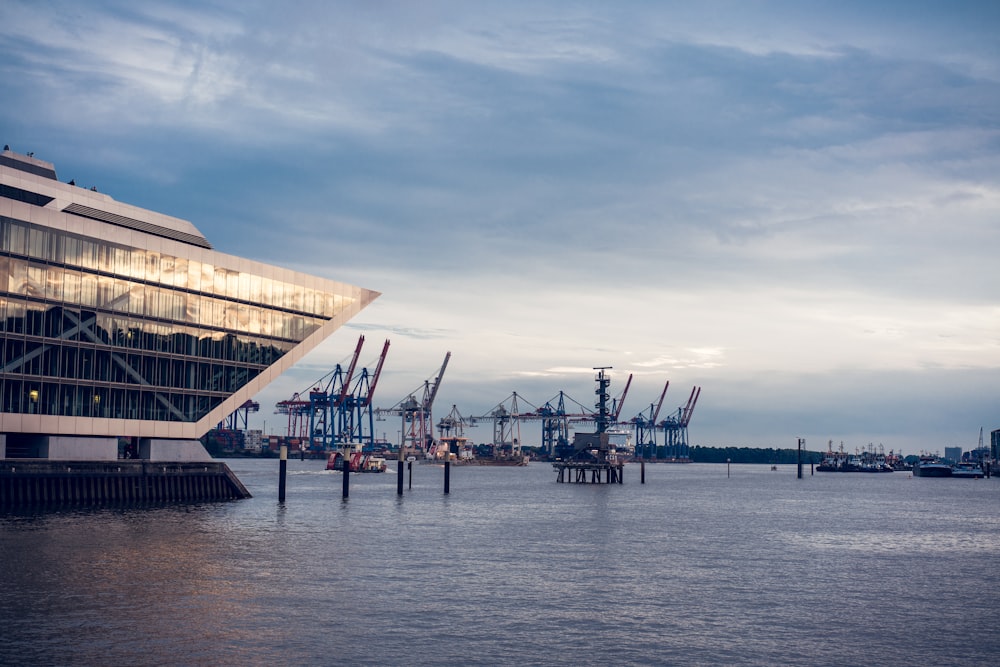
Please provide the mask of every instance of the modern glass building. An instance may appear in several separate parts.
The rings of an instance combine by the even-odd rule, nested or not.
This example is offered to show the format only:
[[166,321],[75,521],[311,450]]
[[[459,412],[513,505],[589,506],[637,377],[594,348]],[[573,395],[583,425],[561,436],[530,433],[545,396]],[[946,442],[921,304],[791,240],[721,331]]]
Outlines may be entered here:
[[5,149],[0,157],[0,458],[21,458],[106,460],[119,457],[118,437],[129,437],[137,457],[153,460],[202,460],[208,456],[197,440],[376,298],[377,292],[217,252],[192,223],[118,202],[104,194],[58,181],[52,164]]

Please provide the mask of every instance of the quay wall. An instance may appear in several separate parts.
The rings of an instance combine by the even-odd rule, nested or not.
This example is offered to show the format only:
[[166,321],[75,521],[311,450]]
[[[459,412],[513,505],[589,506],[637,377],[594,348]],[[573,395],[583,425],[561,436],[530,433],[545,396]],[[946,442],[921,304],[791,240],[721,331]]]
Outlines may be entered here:
[[252,496],[224,462],[159,462],[123,460],[117,461],[42,461],[30,459],[8,459],[0,461],[0,509],[24,509],[65,506],[90,506],[235,500]]

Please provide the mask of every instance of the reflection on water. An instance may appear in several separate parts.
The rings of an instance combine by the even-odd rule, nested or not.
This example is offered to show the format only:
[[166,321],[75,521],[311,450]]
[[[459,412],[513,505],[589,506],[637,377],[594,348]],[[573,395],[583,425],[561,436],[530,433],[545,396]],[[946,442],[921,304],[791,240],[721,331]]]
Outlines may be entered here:
[[73,511],[0,517],[0,624],[4,629],[0,664],[368,664],[372,665],[563,664],[990,664],[1000,649],[994,628],[998,597],[1000,480],[926,480],[899,473],[878,476],[829,474],[796,479],[793,465],[772,473],[768,466],[719,466],[647,465],[645,485],[638,483],[638,467],[627,466],[624,486],[556,484],[552,468],[453,468],[449,496],[444,496],[441,467],[414,465],[412,489],[397,497],[395,474],[352,476],[350,499],[341,500],[341,475],[325,471],[323,461],[290,461],[286,504],[277,504],[277,461],[229,461],[255,498],[229,503],[138,509]]
[[971,533],[965,525],[965,531],[952,528],[920,534],[886,531],[876,529],[865,532],[843,533],[818,532],[802,534],[790,533],[782,537],[795,549],[841,552],[855,551],[870,555],[886,555],[894,553],[914,553],[933,554],[944,557],[961,554],[965,557],[986,559],[1000,557],[1000,542],[995,533]]

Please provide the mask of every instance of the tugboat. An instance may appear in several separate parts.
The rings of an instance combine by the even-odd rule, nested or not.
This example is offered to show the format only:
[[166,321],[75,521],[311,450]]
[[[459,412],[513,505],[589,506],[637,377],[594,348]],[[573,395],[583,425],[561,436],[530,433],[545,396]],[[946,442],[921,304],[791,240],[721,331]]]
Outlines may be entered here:
[[883,447],[880,443],[877,454],[870,443],[869,450],[863,455],[862,472],[874,472],[878,473],[893,472],[893,467],[884,453]]
[[935,456],[925,455],[921,455],[917,463],[913,465],[913,477],[951,477],[953,473],[952,466]]
[[846,471],[847,467],[848,455],[844,450],[844,443],[841,441],[839,453],[832,450],[832,439],[828,443],[828,449],[822,460],[816,468],[817,472],[839,472]]
[[326,470],[331,471],[343,471],[346,464],[350,472],[361,473],[380,473],[385,472],[387,468],[385,458],[363,453],[359,451],[354,451],[349,458],[345,458],[340,452],[330,452],[326,466]]

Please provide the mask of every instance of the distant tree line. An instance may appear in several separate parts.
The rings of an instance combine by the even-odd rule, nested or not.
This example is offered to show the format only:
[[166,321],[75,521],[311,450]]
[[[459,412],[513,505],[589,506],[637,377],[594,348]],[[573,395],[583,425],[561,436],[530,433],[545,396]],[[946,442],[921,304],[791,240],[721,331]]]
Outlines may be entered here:
[[[798,460],[798,449],[786,449],[739,447],[711,447],[695,446],[690,448],[690,457],[693,462],[710,463],[724,463],[728,460],[734,463],[773,464],[795,464]],[[822,459],[822,453],[802,450],[802,463],[819,463]]]

